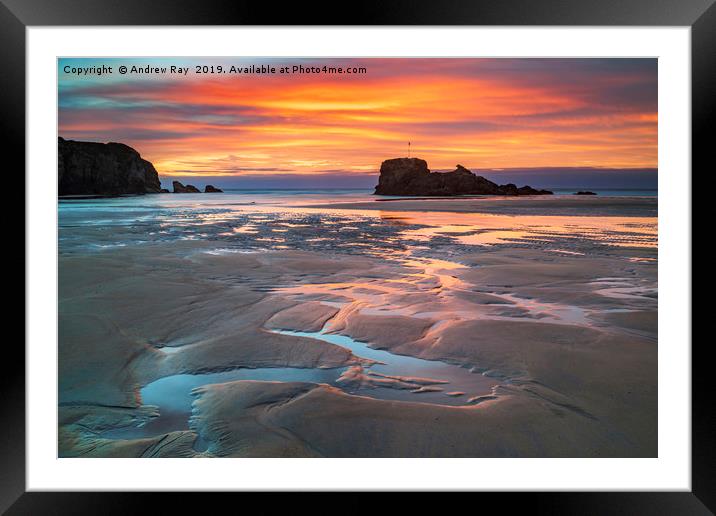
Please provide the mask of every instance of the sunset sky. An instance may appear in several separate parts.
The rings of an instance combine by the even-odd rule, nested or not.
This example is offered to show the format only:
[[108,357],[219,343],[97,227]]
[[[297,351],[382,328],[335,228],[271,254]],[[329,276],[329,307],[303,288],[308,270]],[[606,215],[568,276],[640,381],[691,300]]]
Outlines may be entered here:
[[[459,163],[471,169],[535,169],[535,175],[546,168],[613,169],[655,169],[657,165],[657,61],[653,59],[426,59],[157,58],[153,59],[59,59],[59,135],[67,139],[126,142],[154,164],[164,181],[177,176],[203,185],[210,177],[217,184],[231,184],[237,180],[265,178],[291,185],[309,177],[315,183],[349,178],[362,185],[374,177],[383,159],[408,155],[408,141],[412,142],[412,155],[426,159],[431,170],[449,170]],[[367,74],[195,75],[192,69],[198,64],[245,67],[249,65],[366,67]],[[118,75],[117,66],[142,66],[190,66],[189,75]],[[90,66],[104,64],[114,66],[114,74],[80,77],[64,72],[65,66]],[[609,170],[616,183],[633,171]],[[655,170],[635,171],[655,177]]]

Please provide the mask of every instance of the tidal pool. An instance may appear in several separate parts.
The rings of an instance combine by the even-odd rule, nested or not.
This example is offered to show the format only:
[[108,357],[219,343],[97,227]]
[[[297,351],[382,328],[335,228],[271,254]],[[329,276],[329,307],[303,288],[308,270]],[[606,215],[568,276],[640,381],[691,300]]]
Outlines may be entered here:
[[[198,387],[240,380],[323,383],[335,386],[351,394],[389,400],[421,402],[458,406],[473,403],[473,398],[490,395],[498,380],[456,365],[403,355],[393,354],[385,350],[374,349],[347,336],[327,333],[328,325],[320,332],[301,332],[281,330],[272,330],[277,333],[318,339],[350,349],[356,356],[373,360],[378,363],[365,368],[365,373],[380,380],[389,377],[409,377],[435,381],[420,384],[426,387],[419,392],[408,388],[382,387],[358,387],[347,385],[337,380],[349,369],[345,367],[331,369],[269,368],[250,369],[246,368],[203,374],[179,374],[161,378],[144,386],[140,391],[143,404],[158,406],[160,415],[141,427],[126,427],[103,432],[103,438],[128,439],[153,436],[172,431],[188,429],[194,398],[192,391]],[[203,446],[198,440],[197,450]],[[173,352],[182,352],[180,347]]]

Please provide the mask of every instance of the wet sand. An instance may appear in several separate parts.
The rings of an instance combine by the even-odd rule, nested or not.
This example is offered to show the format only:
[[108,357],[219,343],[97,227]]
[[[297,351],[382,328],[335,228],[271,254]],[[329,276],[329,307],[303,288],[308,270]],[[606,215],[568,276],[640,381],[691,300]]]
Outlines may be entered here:
[[[536,214],[559,216],[639,216],[656,217],[658,201],[656,197],[612,197],[560,195],[548,196],[494,197],[416,198],[377,198],[373,201],[363,202],[334,203],[319,206],[343,209],[397,211],[445,212],[464,213],[486,213],[520,215],[538,215]],[[312,204],[303,207],[315,207],[319,205]]]
[[[153,227],[136,231],[134,225],[73,225],[61,229],[59,359],[60,456],[188,457],[192,456],[465,457],[654,457],[657,452],[656,220],[647,213],[656,202],[615,203],[603,198],[589,205],[612,215],[601,220],[593,212],[573,228],[564,219],[551,228],[544,220],[512,215],[515,209],[534,210],[532,199],[494,200],[492,207],[513,221],[464,217],[478,200],[429,200],[431,214],[425,215],[422,201],[381,202],[349,207],[364,214],[340,216],[343,206],[322,206],[281,215],[250,215],[253,232],[225,236],[228,227],[246,228],[245,212],[222,215],[200,225],[204,237],[148,240]],[[290,379],[224,381],[200,385],[190,394],[194,400],[190,419],[184,414],[171,421],[164,408],[146,404],[142,397],[155,384],[184,374],[200,378],[238,370],[259,379],[281,377],[281,371],[304,371],[308,382]],[[453,367],[483,379],[485,386],[451,387],[448,378],[380,373],[375,359],[352,350],[378,349],[399,368],[401,357],[441,363],[440,376]],[[320,331],[364,344],[353,348],[317,338]],[[551,205],[540,217],[573,217]],[[372,212],[376,207],[403,212],[397,219]],[[142,235],[142,243],[128,241],[127,233]],[[317,225],[320,211],[331,212]]]

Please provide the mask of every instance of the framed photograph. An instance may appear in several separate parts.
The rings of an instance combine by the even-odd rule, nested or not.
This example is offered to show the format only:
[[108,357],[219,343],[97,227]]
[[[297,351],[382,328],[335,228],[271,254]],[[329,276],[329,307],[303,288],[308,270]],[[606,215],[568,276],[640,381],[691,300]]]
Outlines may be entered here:
[[143,502],[125,493],[140,491],[412,491],[522,492],[532,511],[553,513],[710,514],[714,511],[714,412],[703,343],[691,346],[692,170],[704,165],[716,87],[716,8],[710,0],[648,2],[487,2],[358,4],[348,22],[318,5],[278,8],[242,2],[137,2],[2,0],[4,140],[25,176],[26,345],[6,377],[1,506],[8,514],[134,512]]

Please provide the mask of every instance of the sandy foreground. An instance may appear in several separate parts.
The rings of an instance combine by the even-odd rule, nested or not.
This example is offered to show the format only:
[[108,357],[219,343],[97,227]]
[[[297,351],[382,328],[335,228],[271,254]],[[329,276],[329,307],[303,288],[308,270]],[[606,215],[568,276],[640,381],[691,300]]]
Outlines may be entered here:
[[[292,248],[213,253],[227,243],[220,240],[183,240],[107,248],[99,252],[67,252],[59,256],[59,456],[144,457],[653,457],[657,455],[657,345],[656,248],[652,246],[574,244],[553,246],[530,240],[484,245],[457,245],[449,232],[438,235],[408,226],[418,242],[410,252],[391,247],[381,253],[332,253]],[[425,402],[415,393],[415,401],[381,399],[369,389],[352,393],[337,384],[285,381],[236,381],[203,385],[195,390],[191,419],[186,429],[134,439],[108,437],[114,430],[141,425],[157,417],[162,408],[143,404],[140,389],[154,381],[180,374],[198,374],[244,368],[285,368],[350,371],[354,379],[367,371],[372,361],[330,342],[271,330],[318,332],[329,323],[330,333],[344,335],[390,353],[454,364],[495,382],[491,392],[471,397],[453,392],[463,402],[456,406]],[[634,217],[648,217],[656,202],[636,202],[615,207],[604,200],[589,200],[591,209]],[[424,211],[424,202],[412,200],[349,208],[367,210]],[[470,212],[476,200],[450,201],[430,200],[430,211]],[[495,200],[493,210],[536,210],[525,198],[523,207]],[[554,209],[563,216],[575,208],[571,201]],[[430,256],[430,250],[449,248],[455,255]],[[421,251],[418,243],[431,238]]]

